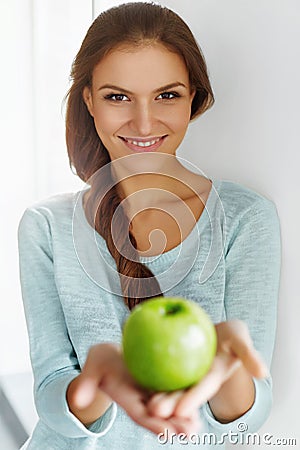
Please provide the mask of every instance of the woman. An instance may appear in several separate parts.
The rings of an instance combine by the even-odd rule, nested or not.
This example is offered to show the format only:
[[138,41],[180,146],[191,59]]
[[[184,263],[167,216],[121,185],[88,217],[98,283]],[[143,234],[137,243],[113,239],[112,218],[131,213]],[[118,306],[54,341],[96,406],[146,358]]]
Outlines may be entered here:
[[[214,99],[204,59],[190,30],[178,15],[165,7],[144,3],[132,3],[113,8],[101,14],[90,27],[72,66],[72,85],[67,96],[66,137],[70,165],[90,187],[81,192],[53,196],[26,209],[19,226],[20,275],[35,383],[34,394],[40,420],[24,449],[153,449],[165,444],[165,438],[169,438],[171,448],[182,445],[176,437],[179,433],[188,445],[204,431],[214,433],[209,447],[223,447],[222,433],[256,431],[264,422],[270,411],[272,396],[269,369],[273,350],[280,269],[280,228],[275,205],[259,194],[236,183],[208,179],[185,166],[176,155],[190,122],[212,106]],[[218,340],[218,350],[211,370],[203,380],[190,389],[169,394],[148,392],[136,385],[124,366],[120,345],[124,320],[136,304],[159,295],[182,296],[198,302],[208,313],[215,324]]]

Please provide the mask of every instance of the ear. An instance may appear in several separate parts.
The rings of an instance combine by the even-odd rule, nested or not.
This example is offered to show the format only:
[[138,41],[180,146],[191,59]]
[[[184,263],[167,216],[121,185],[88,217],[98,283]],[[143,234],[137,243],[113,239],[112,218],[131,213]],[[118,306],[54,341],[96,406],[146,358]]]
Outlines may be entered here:
[[93,117],[93,104],[91,90],[88,86],[85,86],[83,90],[82,96],[83,94],[83,99],[91,116]]
[[[191,90],[190,93],[190,105],[192,111],[192,104],[195,96],[197,92],[197,91],[195,88]],[[195,118],[194,116],[192,119],[190,115],[190,121],[194,120]],[[191,110],[191,114],[192,116],[192,112]]]
[[196,89],[193,89],[190,94],[190,98],[191,102],[192,102],[196,93]]

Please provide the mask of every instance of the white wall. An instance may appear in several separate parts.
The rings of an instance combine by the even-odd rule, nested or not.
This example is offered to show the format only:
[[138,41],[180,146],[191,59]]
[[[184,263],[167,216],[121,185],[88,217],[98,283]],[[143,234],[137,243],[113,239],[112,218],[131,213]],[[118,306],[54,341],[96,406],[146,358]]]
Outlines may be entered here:
[[[281,221],[283,253],[277,340],[272,369],[274,384],[274,406],[271,416],[261,432],[268,432],[279,438],[297,437],[300,446],[300,438],[298,430],[300,393],[299,387],[300,363],[298,350],[300,305],[297,288],[300,215],[298,208],[300,189],[298,173],[299,161],[299,136],[298,131],[300,97],[299,78],[300,6],[298,0],[196,0],[169,0],[162,3],[177,11],[189,24],[201,46],[207,61],[216,100],[215,107],[191,125],[187,138],[178,153],[197,165],[209,176],[241,182],[270,198],[276,203]],[[16,230],[21,213],[34,200],[59,192],[81,189],[82,184],[71,173],[67,163],[61,102],[68,86],[68,78],[71,62],[91,21],[92,0],[42,0],[11,0],[0,2],[1,57],[1,137],[2,187],[1,191],[0,254],[1,283],[0,288],[0,374],[22,371],[29,368],[27,341],[18,277]],[[119,2],[94,0],[95,13]]]
[[74,176],[69,168],[64,137],[64,120],[61,108],[63,98],[67,90],[71,63],[92,20],[92,1],[82,0],[15,0],[0,1],[1,101],[1,180],[0,209],[1,213],[0,230],[0,277],[0,375],[8,373],[23,371],[30,368],[27,337],[18,276],[17,227],[21,216],[26,207],[36,200],[58,192],[79,190],[84,184]]
[[14,1],[0,3],[1,57],[1,126],[1,182],[0,208],[1,213],[0,230],[0,270],[1,274],[0,293],[0,352],[1,356],[0,369],[1,374],[7,371],[21,369],[27,361],[27,347],[23,344],[26,339],[18,278],[16,228],[22,209],[35,194],[36,185],[33,171],[34,163],[34,151],[33,147],[34,135],[32,118],[33,112],[32,99],[33,95],[32,74],[31,20],[29,2]]

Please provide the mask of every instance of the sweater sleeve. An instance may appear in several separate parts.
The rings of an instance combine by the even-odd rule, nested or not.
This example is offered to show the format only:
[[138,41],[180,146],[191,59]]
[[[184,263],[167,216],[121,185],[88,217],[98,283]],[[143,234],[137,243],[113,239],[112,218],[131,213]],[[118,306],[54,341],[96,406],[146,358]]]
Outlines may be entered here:
[[28,208],[24,213],[20,221],[18,229],[19,263],[21,289],[29,339],[30,355],[34,378],[34,396],[36,408],[40,419],[52,429],[65,436],[73,438],[104,435],[113,424],[116,414],[116,406],[114,402],[101,417],[88,428],[83,425],[70,411],[66,399],[66,391],[69,384],[80,372],[80,368],[77,357],[69,337],[64,315],[55,281],[51,234],[50,226],[47,219],[39,209]]
[[[277,305],[280,281],[281,249],[280,224],[275,204],[266,198],[260,197],[252,206],[246,209],[234,231],[228,238],[229,242],[225,254],[225,293],[224,304],[226,320],[239,319],[246,322],[255,347],[259,352],[270,369],[275,338],[277,315]],[[253,405],[245,414],[234,421],[223,425],[215,419],[209,407],[208,403],[204,406],[203,413],[209,424],[212,432],[219,436],[229,431],[253,433],[263,425],[270,413],[272,404],[272,381],[271,376],[265,379],[253,379],[255,390],[255,400]]]

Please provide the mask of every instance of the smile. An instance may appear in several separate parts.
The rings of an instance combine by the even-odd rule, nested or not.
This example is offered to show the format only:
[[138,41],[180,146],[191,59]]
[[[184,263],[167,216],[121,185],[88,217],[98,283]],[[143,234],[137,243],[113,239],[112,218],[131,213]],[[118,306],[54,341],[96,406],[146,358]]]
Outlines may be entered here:
[[158,137],[145,138],[141,138],[131,137],[133,138],[119,136],[130,149],[135,151],[136,150],[140,149],[145,151],[146,149],[150,151],[151,149],[151,151],[159,147],[163,141],[166,136],[165,134],[164,136]]
[[137,145],[141,147],[147,147],[151,145],[153,145],[161,139],[162,138],[153,139],[155,140],[145,141],[141,141],[133,140],[125,138],[124,138],[126,141],[132,144]]

